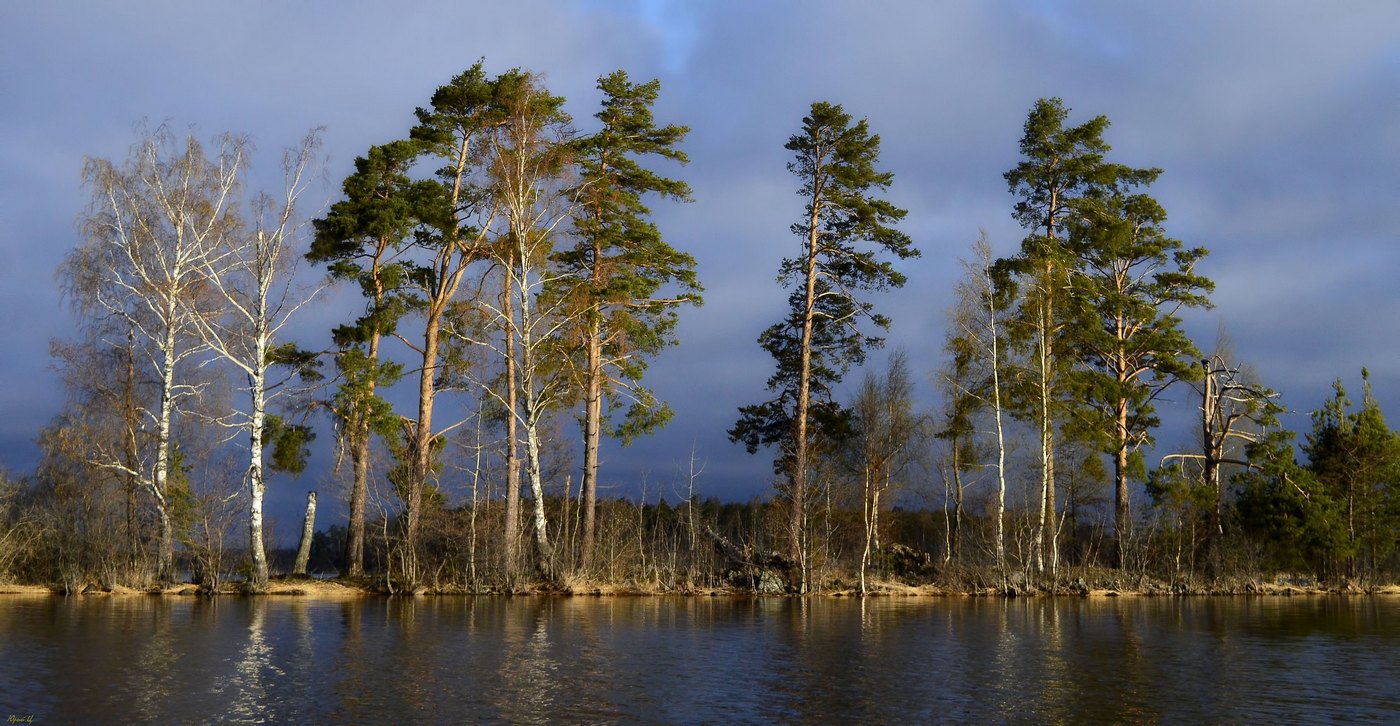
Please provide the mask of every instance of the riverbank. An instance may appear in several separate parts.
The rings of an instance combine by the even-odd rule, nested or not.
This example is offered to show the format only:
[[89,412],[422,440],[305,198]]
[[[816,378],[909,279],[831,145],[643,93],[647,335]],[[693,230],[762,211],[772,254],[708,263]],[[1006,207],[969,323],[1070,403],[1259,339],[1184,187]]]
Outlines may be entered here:
[[[1273,596],[1369,595],[1400,596],[1400,585],[1394,584],[1364,588],[1356,586],[1327,587],[1311,584],[1249,581],[1228,586],[1185,587],[1150,582],[1146,587],[1088,587],[1081,584],[1053,590],[1029,588],[952,588],[926,584],[917,586],[894,582],[874,582],[866,596],[872,597],[1074,597],[1097,598],[1131,597]],[[247,593],[235,584],[226,585],[217,590],[217,595],[247,595],[334,600],[407,595],[428,596],[499,595],[549,595],[569,597],[624,597],[678,595],[696,597],[751,596],[758,593],[738,588],[690,588],[680,589],[611,585],[586,585],[558,588],[535,586],[508,591],[497,589],[480,591],[462,587],[418,588],[391,592],[380,583],[357,582],[337,579],[279,578],[261,593]],[[142,590],[118,586],[108,589],[89,586],[78,594],[91,597],[144,595],[191,596],[207,594],[191,583],[182,583],[162,589]],[[0,596],[46,596],[66,594],[60,588],[29,584],[0,584]],[[858,589],[838,589],[812,593],[818,596],[841,598],[860,597]]]

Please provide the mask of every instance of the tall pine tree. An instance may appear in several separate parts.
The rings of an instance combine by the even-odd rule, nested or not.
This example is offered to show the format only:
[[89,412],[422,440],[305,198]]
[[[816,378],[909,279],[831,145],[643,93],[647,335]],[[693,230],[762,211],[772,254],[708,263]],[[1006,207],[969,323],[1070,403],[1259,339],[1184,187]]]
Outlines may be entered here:
[[332,205],[325,216],[314,221],[316,236],[307,258],[327,265],[333,278],[357,285],[365,299],[364,314],[332,331],[341,383],[330,405],[335,417],[343,449],[349,456],[352,469],[345,567],[351,577],[364,574],[365,515],[373,434],[391,438],[398,433],[391,407],[377,392],[402,378],[402,365],[380,357],[383,337],[393,335],[410,305],[405,279],[408,269],[401,257],[413,243],[412,232],[421,214],[415,209],[434,193],[431,182],[413,181],[407,174],[418,153],[417,143],[398,141],[372,148],[355,162],[355,172],[343,182],[344,199]]
[[[1152,442],[1151,432],[1158,424],[1153,401],[1176,381],[1200,378],[1199,351],[1182,329],[1179,314],[1183,308],[1208,307],[1213,282],[1195,273],[1196,263],[1208,253],[1204,248],[1189,248],[1164,234],[1165,210],[1149,195],[1118,190],[1085,206],[1085,214],[1071,218],[1069,226],[1076,274],[1069,277],[1066,307],[1071,323],[1069,347],[1077,364],[1069,376],[1069,391],[1092,415],[1075,419],[1080,439],[1094,443],[1113,459],[1116,530],[1121,561],[1131,520],[1129,481],[1131,472],[1142,469],[1138,450]],[[1158,170],[1133,170],[1133,182],[1144,186],[1156,178]]]
[[732,441],[743,442],[751,454],[761,447],[776,446],[775,471],[786,478],[782,493],[787,497],[789,551],[799,570],[798,591],[806,592],[809,582],[808,544],[805,534],[807,490],[812,467],[814,442],[830,439],[848,415],[832,397],[832,388],[850,368],[863,362],[867,350],[884,342],[861,329],[862,318],[879,331],[889,328],[889,318],[874,312],[873,304],[857,296],[861,292],[902,286],[905,279],[880,252],[901,259],[919,255],[908,236],[893,227],[907,212],[871,195],[889,188],[894,175],[877,170],[880,136],[871,134],[865,119],[854,123],[839,105],[815,101],[800,131],[784,146],[796,156],[787,166],[800,180],[799,194],[804,200],[804,216],[790,228],[802,240],[799,256],[783,260],[777,281],[791,289],[788,317],[763,331],[758,341],[777,361],[777,370],[768,382],[768,389],[778,395],[767,402],[741,407],[739,420],[728,433]]
[[651,156],[685,164],[687,157],[677,147],[689,130],[681,125],[656,126],[652,112],[660,87],[659,80],[635,84],[620,70],[599,79],[598,87],[605,95],[597,117],[603,127],[577,143],[580,176],[575,223],[576,244],[558,256],[574,303],[584,314],[576,318],[583,363],[582,367],[584,456],[582,485],[583,511],[582,567],[591,568],[593,558],[600,440],[609,417],[603,413],[605,397],[610,412],[627,407],[609,433],[625,442],[665,424],[672,411],[640,383],[649,359],[672,343],[679,305],[701,303],[694,258],[673,248],[647,218],[650,211],[642,199],[647,195],[689,201],[689,187],[683,182],[664,177],[643,166],[639,160]]
[[1028,231],[1018,255],[998,262],[1000,279],[1017,283],[1019,306],[1010,331],[1031,359],[1030,391],[1020,399],[1020,409],[1035,422],[1040,439],[1041,479],[1035,540],[1037,569],[1045,568],[1044,556],[1049,555],[1051,571],[1057,566],[1055,448],[1067,397],[1064,387],[1064,374],[1073,362],[1072,351],[1063,350],[1071,315],[1064,293],[1069,284],[1070,273],[1079,265],[1071,245],[1069,225],[1092,218],[1108,197],[1119,190],[1147,181],[1156,173],[1152,170],[1139,170],[1107,162],[1103,156],[1111,149],[1102,137],[1109,120],[1101,115],[1077,126],[1066,127],[1069,110],[1059,98],[1039,99],[1029,112],[1020,143],[1022,161],[1003,175],[1011,192],[1018,197],[1012,216]]

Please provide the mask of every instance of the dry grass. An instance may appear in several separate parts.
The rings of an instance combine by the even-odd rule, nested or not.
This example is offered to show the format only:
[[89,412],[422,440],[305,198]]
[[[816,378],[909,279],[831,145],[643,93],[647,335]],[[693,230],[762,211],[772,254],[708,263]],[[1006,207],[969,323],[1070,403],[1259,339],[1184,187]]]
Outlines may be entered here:
[[375,593],[361,586],[332,580],[296,579],[273,581],[263,594],[277,596],[289,596],[306,597],[319,600],[336,600],[351,599],[374,595]]
[[4,584],[0,586],[0,595],[24,595],[31,596],[56,594],[52,588],[46,586],[36,585]]
[[[1285,582],[1240,581],[1214,587],[1191,589],[1184,593],[1172,592],[1159,584],[1142,589],[1127,584],[1101,581],[1086,589],[1075,592],[1060,591],[1059,596],[1101,598],[1180,594],[1201,595],[1254,595],[1277,596],[1315,595],[1340,593],[1400,596],[1400,584],[1390,584],[1365,590],[1353,587],[1340,590],[1316,585],[1297,585]],[[516,594],[614,597],[676,595],[708,597],[753,595],[750,591],[731,588],[665,588],[658,584],[610,583],[579,577],[572,577],[552,587],[526,585],[514,590]],[[297,577],[273,580],[265,591],[259,594],[264,596],[305,598],[315,600],[342,600],[386,595],[385,591],[370,580],[321,580]],[[876,579],[869,583],[869,595],[882,597],[1002,596],[1003,592],[995,588],[974,589],[926,584],[915,586],[892,580]],[[82,594],[90,596],[119,596],[156,594],[192,597],[200,592],[194,584],[182,583],[156,591],[139,590],[118,586],[108,590],[88,589]],[[48,596],[61,593],[50,585],[0,584],[0,596]],[[832,597],[860,597],[859,589],[848,587],[814,593]],[[480,594],[461,589],[426,590],[420,587],[413,594],[456,595]],[[219,591],[220,595],[241,594],[238,584],[228,584]],[[1032,590],[1024,594],[1034,596],[1058,596],[1043,590]]]

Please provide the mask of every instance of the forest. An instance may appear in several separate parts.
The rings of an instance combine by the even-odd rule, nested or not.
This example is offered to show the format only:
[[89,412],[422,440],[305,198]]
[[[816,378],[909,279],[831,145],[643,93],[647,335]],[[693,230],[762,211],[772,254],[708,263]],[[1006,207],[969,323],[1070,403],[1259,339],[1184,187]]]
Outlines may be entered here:
[[[1360,365],[1358,403],[1340,377],[1302,435],[1281,426],[1285,403],[1228,344],[1191,340],[1182,315],[1210,307],[1215,284],[1199,270],[1209,251],[1168,236],[1166,211],[1148,192],[1163,171],[1114,162],[1103,115],[1077,121],[1060,98],[1038,99],[1027,113],[1016,166],[1006,170],[1007,210],[1026,234],[1009,256],[998,256],[985,236],[968,247],[947,325],[934,409],[924,410],[916,390],[926,375],[894,344],[880,366],[866,361],[898,329],[879,309],[880,293],[909,284],[899,264],[921,253],[887,194],[896,180],[881,164],[879,134],[839,104],[815,101],[788,141],[793,232],[772,293],[789,304],[755,342],[774,360],[764,396],[734,412],[731,454],[772,457],[768,494],[740,503],[707,497],[695,454],[676,481],[641,483],[637,496],[607,496],[606,445],[614,458],[675,415],[645,384],[649,366],[665,359],[685,310],[703,304],[704,270],[653,221],[651,206],[687,202],[685,127],[653,117],[661,85],[616,71],[597,80],[602,105],[579,126],[539,74],[517,68],[492,77],[478,61],[405,114],[405,134],[363,151],[332,204],[319,208],[305,194],[320,165],[318,128],[282,154],[280,189],[250,189],[250,140],[233,132],[203,139],[167,124],[141,127],[127,159],[87,159],[78,243],[57,272],[76,326],[49,346],[67,405],[37,436],[43,457],[32,473],[0,473],[0,579],[74,592],[193,584],[205,592],[266,590],[275,577],[318,573],[386,592],[646,591],[875,592],[925,585],[966,592],[1078,592],[1097,587],[1237,592],[1275,581],[1367,591],[1400,575],[1400,435],[1389,427]],[[265,492],[303,473],[315,448],[330,453],[347,520],[317,523],[312,493],[297,552],[269,548]],[[1157,442],[1169,390],[1193,432],[1191,446],[1168,450]],[[294,334],[310,319],[331,321],[331,348],[319,351]]]

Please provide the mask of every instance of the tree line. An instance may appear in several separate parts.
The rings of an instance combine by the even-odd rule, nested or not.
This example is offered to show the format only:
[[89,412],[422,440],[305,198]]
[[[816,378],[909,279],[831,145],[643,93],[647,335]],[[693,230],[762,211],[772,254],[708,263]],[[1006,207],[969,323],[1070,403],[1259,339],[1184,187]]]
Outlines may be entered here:
[[[304,192],[319,163],[319,129],[283,154],[281,191],[248,192],[249,139],[226,133],[207,145],[165,126],[143,129],[125,162],[89,158],[82,173],[91,201],[79,219],[82,239],[58,271],[81,335],[51,345],[69,403],[39,437],[43,460],[30,476],[4,478],[5,531],[0,566],[10,577],[64,585],[166,585],[183,573],[214,589],[231,577],[257,592],[272,576],[263,505],[269,475],[304,471],[319,421],[329,422],[349,520],[313,536],[314,493],[295,570],[315,563],[395,589],[448,584],[475,590],[647,581],[667,588],[730,585],[796,592],[869,585],[870,577],[1059,585],[1090,568],[1192,581],[1282,569],[1320,578],[1377,581],[1396,573],[1400,438],[1387,427],[1367,381],[1361,410],[1353,411],[1340,382],[1299,451],[1278,420],[1282,404],[1223,345],[1206,357],[1181,328],[1185,310],[1208,307],[1213,284],[1195,269],[1208,252],[1167,236],[1165,210],[1146,192],[1162,171],[1111,162],[1102,115],[1075,126],[1059,98],[1036,101],[1024,125],[1019,162],[1004,175],[1024,237],[1016,253],[997,259],[985,235],[971,248],[948,320],[938,411],[918,410],[910,361],[898,350],[842,401],[841,384],[892,327],[873,295],[906,284],[898,263],[921,254],[899,225],[907,213],[883,198],[894,178],[880,167],[880,137],[838,105],[816,101],[786,146],[798,193],[794,253],[778,270],[789,308],[757,341],[775,360],[766,400],[741,407],[729,437],[752,453],[773,450],[773,498],[725,505],[699,495],[700,465],[630,501],[598,495],[604,438],[625,444],[666,424],[673,412],[644,385],[647,365],[674,343],[680,311],[703,300],[695,259],[664,238],[648,205],[690,200],[689,185],[675,177],[688,128],[654,120],[659,81],[634,82],[621,70],[598,79],[603,102],[582,131],[537,74],[517,68],[491,77],[480,61],[436,90],[403,136],[367,149],[329,207],[307,215]],[[1199,399],[1199,444],[1150,462],[1161,394],[1174,387]],[[288,337],[288,324],[323,304],[327,286],[359,293],[332,330],[330,350],[309,350]],[[303,265],[325,273],[309,288]]]

